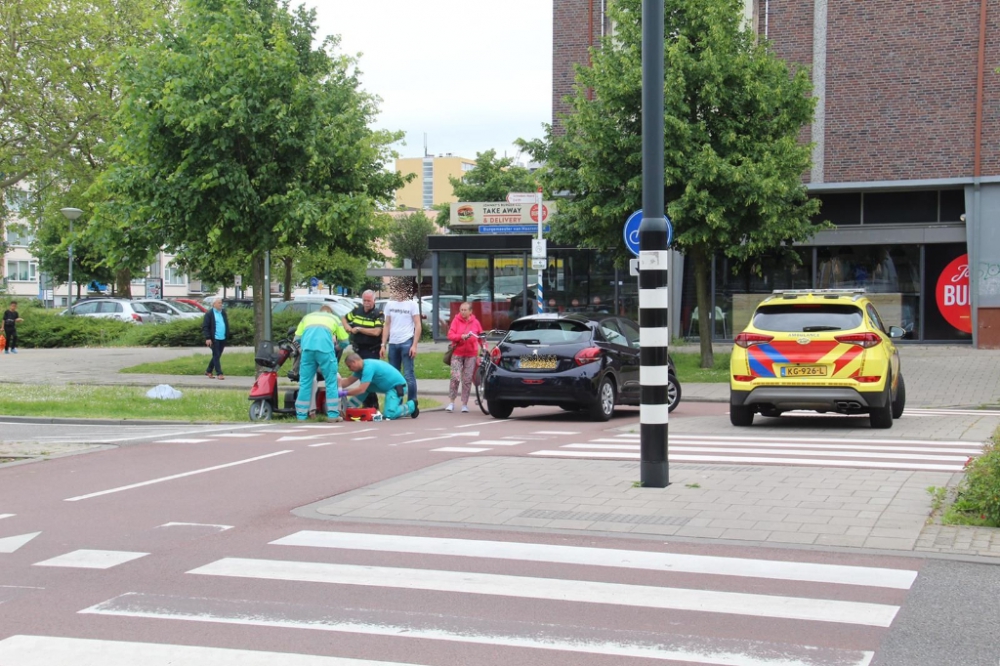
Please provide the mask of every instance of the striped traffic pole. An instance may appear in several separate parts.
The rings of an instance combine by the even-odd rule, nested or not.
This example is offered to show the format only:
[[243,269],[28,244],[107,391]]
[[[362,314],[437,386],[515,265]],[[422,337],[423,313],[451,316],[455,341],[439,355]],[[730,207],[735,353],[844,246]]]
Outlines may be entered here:
[[668,445],[668,383],[669,379],[668,356],[669,333],[668,326],[668,224],[665,216],[664,195],[664,0],[642,0],[642,186],[643,218],[639,228],[639,270],[640,378],[640,482],[645,487],[663,488],[669,484]]

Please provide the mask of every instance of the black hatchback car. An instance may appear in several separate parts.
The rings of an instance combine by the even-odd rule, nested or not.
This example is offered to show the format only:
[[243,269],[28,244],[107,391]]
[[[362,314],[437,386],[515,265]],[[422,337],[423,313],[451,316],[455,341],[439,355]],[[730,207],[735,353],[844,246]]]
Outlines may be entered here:
[[[640,401],[640,347],[638,326],[630,319],[606,314],[573,313],[532,315],[515,320],[492,354],[494,366],[484,380],[484,395],[491,415],[497,418],[508,418],[515,407],[538,405],[558,406],[568,411],[587,411],[592,419],[602,421],[610,419],[617,404],[638,405]],[[669,369],[668,399],[670,412],[679,404],[681,392],[672,361],[668,357]]]

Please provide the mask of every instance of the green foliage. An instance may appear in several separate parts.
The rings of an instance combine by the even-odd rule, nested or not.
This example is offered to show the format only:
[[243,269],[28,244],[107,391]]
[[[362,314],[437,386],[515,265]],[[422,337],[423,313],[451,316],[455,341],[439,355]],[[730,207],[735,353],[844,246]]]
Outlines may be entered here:
[[[377,113],[377,99],[361,90],[354,59],[336,53],[337,40],[329,37],[314,49],[315,11],[290,11],[287,0],[183,0],[175,15],[157,25],[162,38],[133,50],[121,61],[125,90],[118,119],[120,130],[112,151],[119,161],[98,186],[104,200],[99,221],[111,236],[139,230],[178,256],[178,264],[212,282],[224,283],[237,267],[234,262],[252,263],[252,283],[258,296],[263,290],[263,252],[298,246],[341,250],[355,256],[369,256],[379,226],[375,221],[377,205],[388,204],[403,179],[383,167],[393,154],[389,146],[402,135],[369,128]],[[264,312],[259,301],[255,309],[258,333]]]
[[966,466],[965,476],[958,487],[955,501],[945,515],[944,523],[970,524],[1000,527],[1000,446],[997,442],[999,435],[994,435],[994,441],[986,445],[982,455],[969,461]]
[[[449,177],[455,197],[460,201],[481,202],[494,202],[505,201],[509,192],[535,192],[539,184],[534,174],[523,167],[514,164],[514,158],[497,158],[495,149],[477,154],[475,167],[464,174],[462,178]],[[444,204],[436,207],[438,211],[436,222],[438,226],[445,227],[449,225],[450,205]]]
[[414,267],[420,267],[430,256],[428,245],[428,236],[438,232],[438,226],[422,211],[418,211],[399,218],[389,232],[387,240],[390,249],[395,256],[396,265],[401,267],[405,258],[411,260]]
[[22,308],[23,301],[19,301],[18,309],[24,321],[18,325],[18,334],[21,348],[53,348],[106,346],[110,345],[137,326],[123,321],[90,317],[64,316],[53,310],[44,310],[39,307]]

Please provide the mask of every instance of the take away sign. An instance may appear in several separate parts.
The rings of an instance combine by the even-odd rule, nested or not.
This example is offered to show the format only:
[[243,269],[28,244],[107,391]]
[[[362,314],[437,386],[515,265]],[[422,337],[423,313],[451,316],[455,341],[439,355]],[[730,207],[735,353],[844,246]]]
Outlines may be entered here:
[[[450,225],[460,227],[486,225],[515,225],[538,224],[538,203],[478,202],[459,202],[450,204]],[[549,222],[551,217],[556,211],[555,202],[550,201],[542,203],[542,222]]]

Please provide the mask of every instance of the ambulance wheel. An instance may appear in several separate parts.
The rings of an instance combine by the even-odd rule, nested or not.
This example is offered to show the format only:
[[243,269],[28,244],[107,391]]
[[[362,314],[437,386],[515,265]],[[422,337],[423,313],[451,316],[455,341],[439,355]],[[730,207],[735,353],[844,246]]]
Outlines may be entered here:
[[268,400],[260,399],[251,403],[249,410],[249,414],[250,420],[255,422],[262,421],[267,421],[271,419],[272,413],[272,408],[271,404]]

